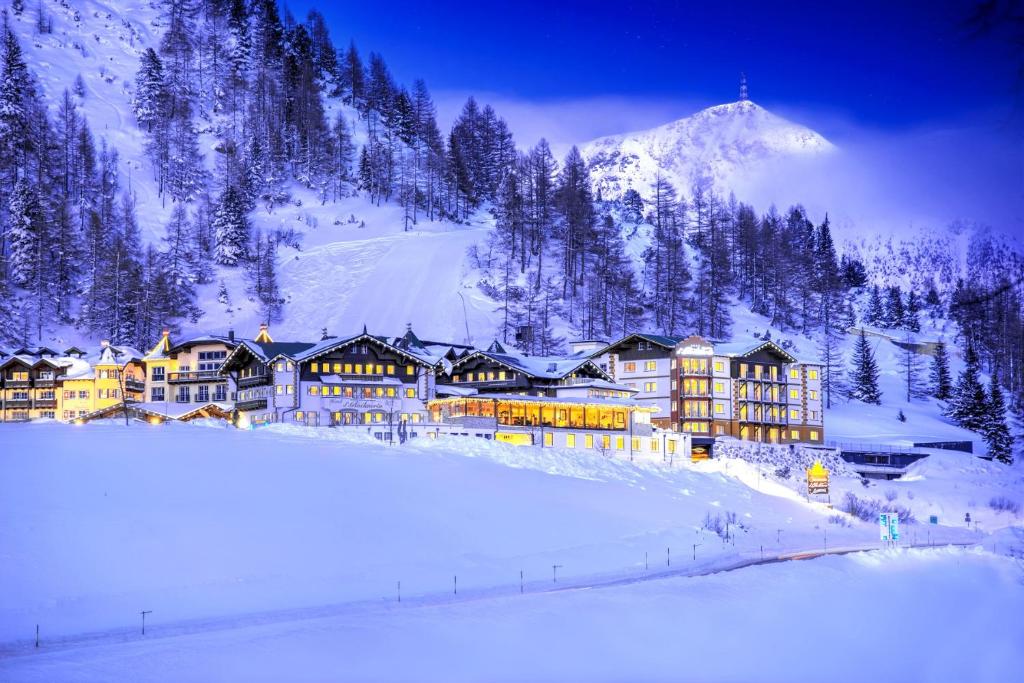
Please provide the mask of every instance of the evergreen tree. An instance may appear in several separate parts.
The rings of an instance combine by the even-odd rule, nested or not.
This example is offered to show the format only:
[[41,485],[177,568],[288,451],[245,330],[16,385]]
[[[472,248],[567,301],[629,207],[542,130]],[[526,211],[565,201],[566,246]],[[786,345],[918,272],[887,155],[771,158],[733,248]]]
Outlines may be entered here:
[[43,261],[44,247],[46,243],[44,214],[38,194],[29,182],[24,178],[20,178],[16,183],[9,201],[7,233],[10,245],[9,263],[10,279],[15,285],[30,288],[40,275],[40,271],[45,265]]
[[900,328],[903,324],[905,316],[904,308],[901,290],[898,286],[892,286],[887,289],[887,296],[885,304],[885,310],[882,322],[883,326],[891,329]]
[[874,285],[871,290],[870,297],[865,311],[863,317],[864,324],[871,326],[880,326],[884,325],[885,311],[882,300],[879,287],[878,285]]
[[964,358],[965,366],[959,377],[952,399],[947,410],[947,415],[961,426],[972,431],[982,431],[987,417],[987,396],[979,377],[980,369],[980,361],[973,343],[968,343]]
[[1001,387],[994,375],[989,388],[987,411],[983,426],[984,437],[988,448],[988,455],[1005,464],[1013,464],[1013,446],[1014,440],[1010,433],[1006,418],[1006,407]]
[[920,332],[920,321],[919,317],[921,306],[920,300],[914,291],[910,290],[907,294],[906,302],[903,313],[902,328],[912,332]]
[[921,384],[920,377],[923,361],[914,348],[916,341],[909,332],[903,337],[901,352],[899,359],[899,366],[904,379],[906,400],[908,404],[913,398],[918,398],[924,394]]
[[947,349],[944,341],[939,341],[936,346],[930,369],[930,391],[932,396],[940,400],[947,401],[953,396],[953,389]]
[[879,405],[881,401],[881,393],[878,386],[879,369],[869,342],[862,330],[855,346],[851,376],[852,381],[851,392],[851,397],[862,402]]
[[147,48],[140,59],[140,66],[135,78],[135,91],[132,101],[133,112],[140,127],[144,127],[148,132],[152,132],[155,124],[159,122],[166,116],[167,94],[162,62],[153,48]]
[[212,225],[215,238],[215,261],[221,265],[234,266],[246,258],[248,251],[250,231],[244,204],[239,193],[233,186],[229,186],[221,196],[216,209]]

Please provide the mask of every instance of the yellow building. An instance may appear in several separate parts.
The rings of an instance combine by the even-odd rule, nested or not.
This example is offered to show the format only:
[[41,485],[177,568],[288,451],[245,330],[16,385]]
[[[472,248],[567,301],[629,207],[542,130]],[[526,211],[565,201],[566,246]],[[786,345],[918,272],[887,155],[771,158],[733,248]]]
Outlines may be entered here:
[[[107,341],[103,341],[99,356],[91,363],[83,357],[81,352],[61,359],[66,369],[60,380],[60,387],[57,393],[57,416],[64,421],[75,420],[111,406],[121,404],[123,394],[128,402],[142,401],[145,375],[140,353],[129,347],[113,346]],[[68,353],[78,350],[69,349]]]

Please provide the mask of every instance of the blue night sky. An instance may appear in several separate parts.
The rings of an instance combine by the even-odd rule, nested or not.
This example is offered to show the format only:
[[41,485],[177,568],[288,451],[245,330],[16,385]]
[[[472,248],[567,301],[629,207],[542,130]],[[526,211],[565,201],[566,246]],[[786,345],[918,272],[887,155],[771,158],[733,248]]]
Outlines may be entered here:
[[[354,38],[364,58],[370,50],[382,53],[399,82],[408,83],[421,76],[435,93],[475,93],[534,103],[611,96],[643,102],[682,102],[680,115],[700,106],[736,100],[738,72],[747,72],[753,100],[770,107],[822,112],[880,131],[993,116],[1009,110],[1014,63],[999,40],[969,40],[959,22],[969,13],[970,3],[913,2],[789,3],[781,10],[763,2],[538,2],[531,0],[512,2],[396,1],[388,3],[346,3],[321,9],[339,46]],[[312,3],[289,4],[300,19]]]

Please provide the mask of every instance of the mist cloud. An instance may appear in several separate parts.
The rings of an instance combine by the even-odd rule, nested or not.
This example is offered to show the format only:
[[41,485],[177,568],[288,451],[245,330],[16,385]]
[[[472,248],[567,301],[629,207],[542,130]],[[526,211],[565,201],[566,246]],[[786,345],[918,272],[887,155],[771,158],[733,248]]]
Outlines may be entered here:
[[[769,111],[819,132],[838,146],[835,153],[814,159],[787,160],[736,179],[735,196],[763,212],[773,203],[780,211],[794,203],[802,203],[817,221],[827,211],[838,231],[906,234],[916,229],[943,228],[957,220],[987,224],[1007,234],[1024,237],[1024,138],[1004,112],[985,112],[968,121],[928,124],[899,130],[881,130],[862,125],[834,111],[804,109],[777,103],[764,103]],[[572,144],[581,144],[600,136],[647,129],[681,118],[718,103],[685,98],[671,99],[632,98],[614,95],[563,100],[529,101],[505,95],[476,93],[477,102],[491,105],[508,123],[520,148],[527,149],[544,136],[560,160]],[[440,126],[447,131],[463,105],[469,93],[446,92],[436,94]]]

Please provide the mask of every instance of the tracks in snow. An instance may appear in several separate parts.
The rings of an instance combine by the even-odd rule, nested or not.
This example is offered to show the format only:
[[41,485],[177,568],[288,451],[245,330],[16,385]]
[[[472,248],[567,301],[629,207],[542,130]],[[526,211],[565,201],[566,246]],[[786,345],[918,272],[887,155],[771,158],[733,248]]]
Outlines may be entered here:
[[[147,625],[148,634],[144,637],[135,629],[121,628],[46,639],[42,648],[36,649],[31,640],[0,643],[0,659],[38,655],[86,648],[234,630],[245,628],[392,611],[466,604],[520,595],[519,585],[466,591],[459,595],[435,593],[404,597],[401,604],[389,598],[354,601],[314,607],[275,610],[228,616]],[[550,586],[537,580],[525,584],[523,592],[534,596],[584,590],[621,587],[674,578],[693,578],[735,571],[755,566],[816,559],[826,556],[878,551],[874,545],[815,550],[792,551],[763,557],[734,557],[719,564],[701,567],[646,571],[641,574],[585,577]],[[971,547],[979,544],[959,542],[943,544],[949,546]],[[933,547],[922,543],[901,548]]]

